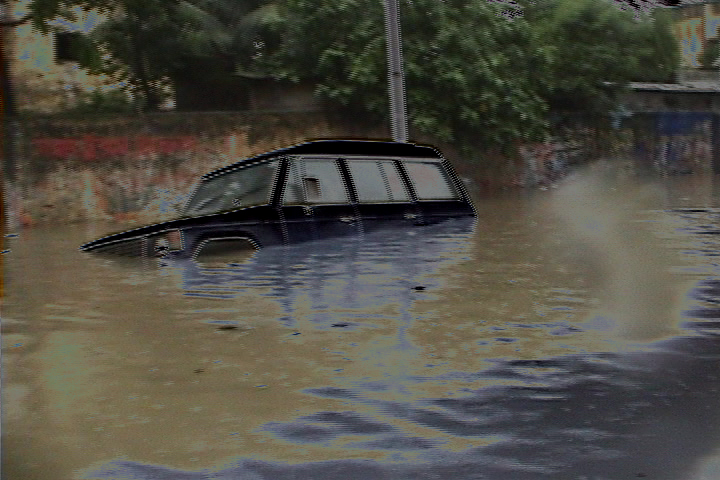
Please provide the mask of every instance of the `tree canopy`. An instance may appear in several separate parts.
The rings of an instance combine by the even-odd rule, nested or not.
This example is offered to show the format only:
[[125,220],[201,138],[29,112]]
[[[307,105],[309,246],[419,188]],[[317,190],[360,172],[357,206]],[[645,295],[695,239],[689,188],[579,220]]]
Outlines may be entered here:
[[537,33],[537,37],[552,53],[549,82],[551,86],[547,99],[550,109],[554,111],[581,111],[592,114],[604,114],[614,106],[613,90],[608,84],[620,86],[632,81],[670,81],[679,62],[677,41],[671,33],[671,17],[662,9],[656,9],[650,14],[635,15],[632,11],[620,9],[615,3],[608,0],[529,0],[525,7],[525,17]]
[[[631,81],[667,81],[678,64],[677,46],[670,30],[670,18],[659,11],[653,14],[639,14],[607,0],[519,0],[506,2],[479,0],[405,0],[400,2],[406,93],[411,127],[437,136],[444,140],[503,145],[513,140],[541,139],[547,131],[547,112],[578,111],[593,115],[605,115],[614,108],[615,90]],[[287,18],[283,46],[267,59],[267,68],[283,79],[315,81],[318,93],[351,108],[368,111],[387,121],[386,73],[382,2],[377,0],[342,0],[326,5],[307,0],[279,0]]]
[[[671,20],[664,8],[640,15],[609,0],[399,0],[407,103],[411,128],[445,140],[471,144],[507,145],[517,140],[541,139],[547,132],[549,112],[576,111],[601,115],[613,109],[613,85],[621,86],[631,81],[669,81],[678,64],[677,44],[670,30]],[[315,84],[317,94],[349,110],[367,114],[381,121],[388,122],[387,72],[383,0],[334,0],[328,3],[311,0],[32,0],[30,11],[36,28],[47,30],[47,20],[56,16],[73,16],[72,7],[93,8],[113,14],[89,38],[103,55],[86,55],[85,66],[126,78],[129,86],[151,109],[157,107],[164,83],[209,86],[228,82],[236,73],[270,75],[278,79]]]
[[157,109],[165,92],[176,83],[197,84],[200,89],[231,83],[238,78],[233,76],[234,72],[251,64],[253,58],[273,43],[271,38],[262,35],[279,19],[274,3],[262,0],[30,0],[28,17],[17,21],[30,20],[35,28],[44,33],[57,29],[49,23],[58,19],[75,20],[79,9],[95,10],[106,14],[109,18],[88,34],[73,37],[73,50],[80,65],[94,73],[104,73],[125,81],[129,91],[140,100],[145,110]]
[[[401,25],[406,93],[410,127],[429,133],[447,141],[473,137],[478,140],[501,144],[513,139],[534,137],[542,134],[546,110],[542,95],[548,62],[546,49],[536,39],[523,18],[509,19],[500,15],[507,7],[482,0],[414,0],[401,2]],[[352,109],[366,111],[387,122],[388,106],[385,32],[382,2],[375,0],[345,0],[321,4],[308,0],[283,0],[282,5],[288,19],[282,47],[266,59],[266,67],[279,77],[297,81],[306,79],[317,84],[317,93]]]

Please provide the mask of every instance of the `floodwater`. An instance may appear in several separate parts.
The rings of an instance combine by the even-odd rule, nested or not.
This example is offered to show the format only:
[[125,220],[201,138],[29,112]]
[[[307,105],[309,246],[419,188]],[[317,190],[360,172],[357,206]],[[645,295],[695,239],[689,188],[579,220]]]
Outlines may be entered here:
[[720,270],[717,259],[720,254],[720,178],[702,174],[644,180],[615,165],[600,164],[552,188],[479,200],[477,223],[460,221],[357,238],[218,255],[200,260],[149,261],[103,257],[78,252],[77,245],[117,228],[110,225],[75,225],[24,230],[12,242],[6,265],[7,293],[3,308],[3,479],[19,480],[362,479],[538,479],[613,480],[617,479],[710,480],[720,479]]

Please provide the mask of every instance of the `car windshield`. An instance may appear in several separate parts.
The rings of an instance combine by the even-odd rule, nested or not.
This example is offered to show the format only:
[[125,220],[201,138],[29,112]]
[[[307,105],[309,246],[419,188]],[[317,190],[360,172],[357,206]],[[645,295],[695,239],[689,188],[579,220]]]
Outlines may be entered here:
[[200,215],[268,203],[271,189],[279,161],[265,163],[248,167],[210,179],[202,181],[184,210],[185,215]]

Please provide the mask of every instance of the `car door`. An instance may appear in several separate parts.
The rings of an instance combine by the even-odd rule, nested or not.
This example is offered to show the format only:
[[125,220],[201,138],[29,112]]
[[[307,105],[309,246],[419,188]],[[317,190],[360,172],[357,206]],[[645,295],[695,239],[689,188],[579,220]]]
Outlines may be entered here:
[[419,220],[419,212],[396,161],[388,158],[356,158],[345,158],[345,163],[353,183],[353,187],[357,198],[357,208],[363,223],[364,232],[369,232],[383,228],[414,224]]
[[356,208],[353,204],[337,158],[327,157],[290,157],[282,205],[282,210],[288,243],[294,243],[314,239],[360,234],[361,224],[358,219]]

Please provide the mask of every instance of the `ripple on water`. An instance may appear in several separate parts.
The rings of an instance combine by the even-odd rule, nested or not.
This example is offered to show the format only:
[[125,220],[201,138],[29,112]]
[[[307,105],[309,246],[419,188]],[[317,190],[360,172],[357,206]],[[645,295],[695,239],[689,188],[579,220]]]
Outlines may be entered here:
[[[152,429],[132,431],[127,437],[147,439],[153,446],[132,451],[111,427],[72,441],[100,442],[97,464],[82,475],[89,479],[373,479],[459,479],[520,480],[598,478],[681,478],[720,444],[720,415],[714,407],[720,387],[716,310],[720,289],[717,279],[699,284],[692,294],[699,303],[685,315],[687,335],[645,345],[649,348],[628,353],[623,345],[599,342],[605,333],[584,320],[595,299],[592,285],[583,285],[569,257],[544,251],[540,244],[544,229],[556,229],[547,215],[533,226],[526,210],[515,201],[504,211],[487,210],[482,231],[448,234],[438,230],[422,238],[399,233],[378,236],[375,242],[333,242],[261,251],[242,262],[166,262],[159,272],[162,282],[179,279],[178,304],[164,303],[163,310],[121,323],[126,308],[117,309],[94,338],[113,353],[107,375],[96,384],[109,408],[103,411],[99,401],[83,404],[98,411],[82,413],[82,418],[118,415],[131,391],[134,415],[142,409]],[[129,272],[129,267],[106,266],[92,274],[105,286],[102,303],[114,297],[141,298],[139,286],[127,281],[119,287],[97,272]],[[683,233],[692,237],[713,237],[715,209],[676,212],[699,224]],[[255,327],[249,337],[202,327],[212,333],[200,338],[202,321],[214,327]],[[153,457],[154,443],[166,450],[171,432],[186,434],[165,457]],[[714,249],[711,241],[693,254],[706,264]],[[98,301],[87,288],[77,305]],[[62,315],[87,319],[78,305]],[[45,422],[42,434],[51,437],[54,422]],[[196,462],[197,468],[174,469],[168,466]],[[210,459],[214,450],[223,452],[222,463]],[[146,274],[144,289],[158,288]],[[73,415],[57,415],[74,428]],[[77,362],[66,366],[70,374],[83,366]],[[193,328],[181,329],[180,313]],[[126,457],[107,461],[108,451]],[[162,327],[174,320],[177,333]],[[9,398],[21,398],[25,391],[16,390]],[[60,289],[54,304],[68,295]],[[91,431],[86,424],[73,432]],[[140,300],[139,311],[151,305]]]

